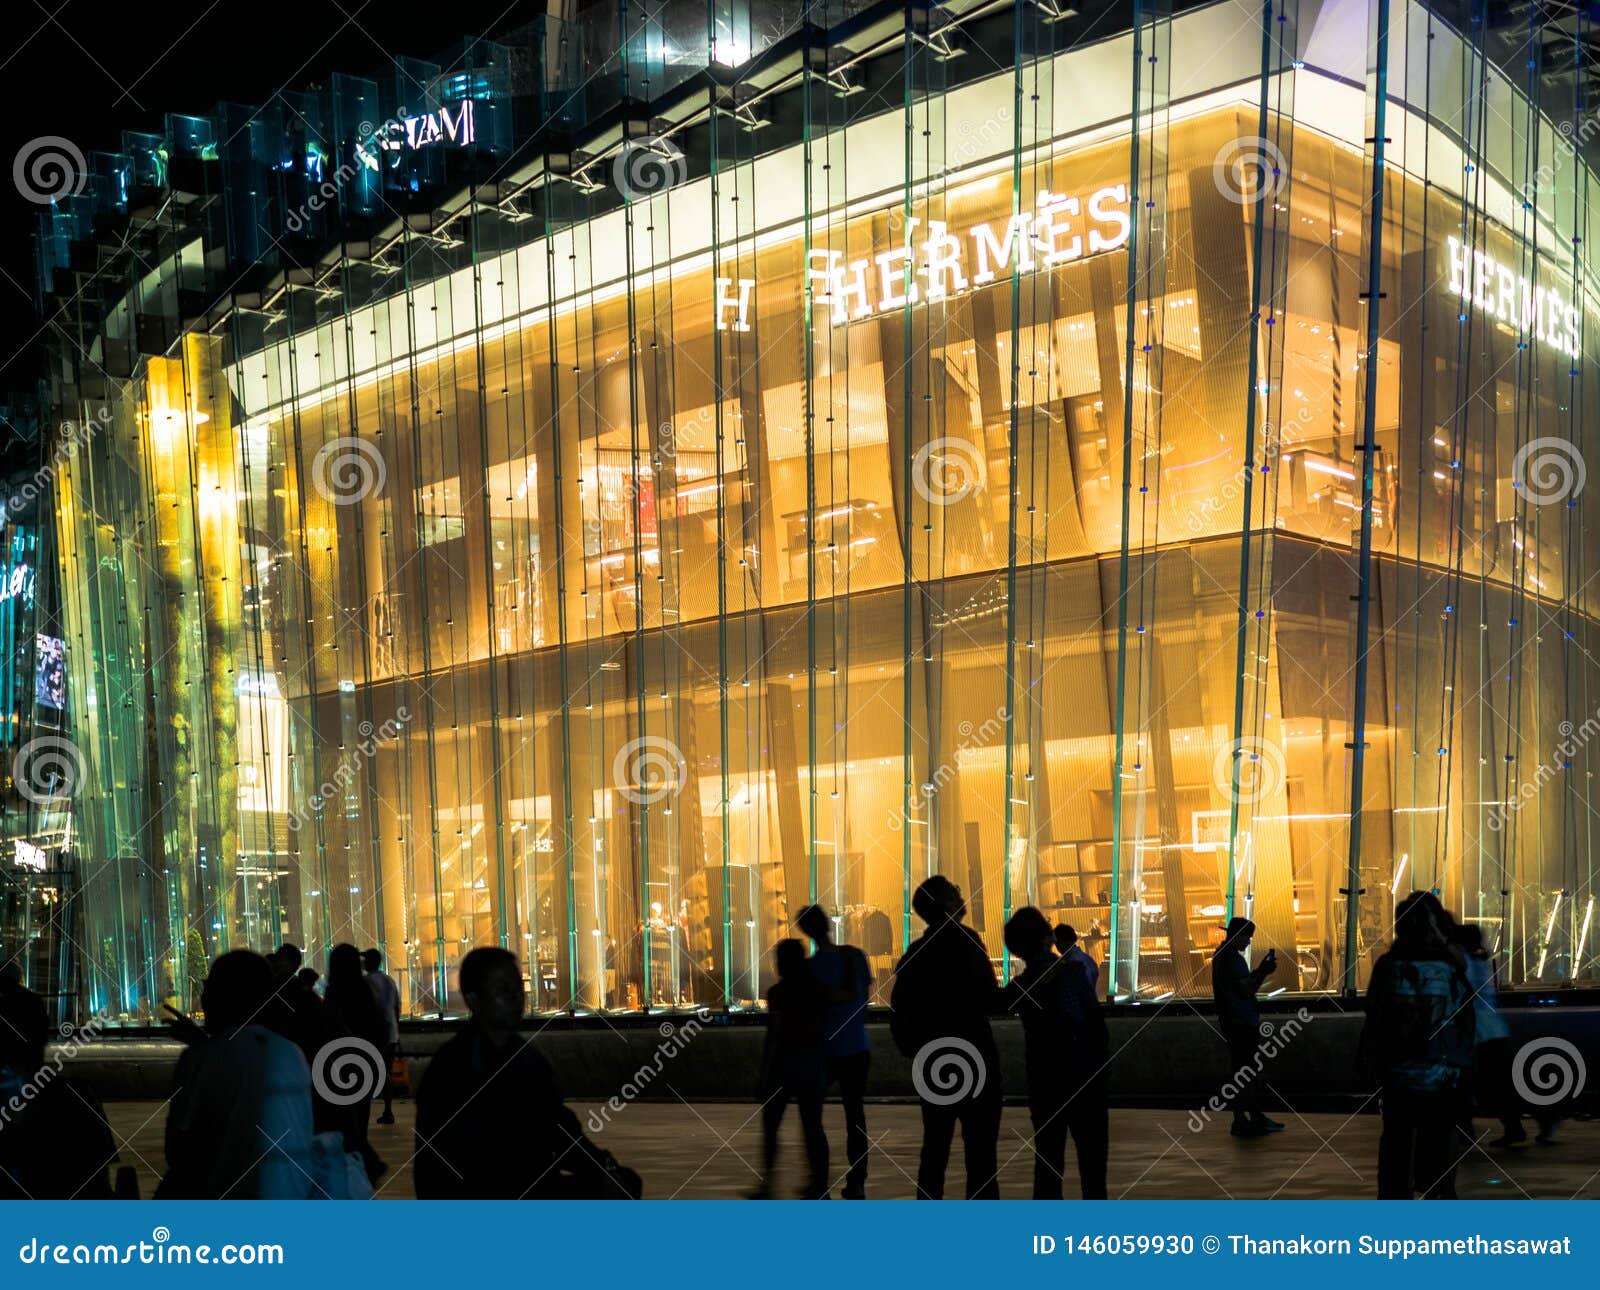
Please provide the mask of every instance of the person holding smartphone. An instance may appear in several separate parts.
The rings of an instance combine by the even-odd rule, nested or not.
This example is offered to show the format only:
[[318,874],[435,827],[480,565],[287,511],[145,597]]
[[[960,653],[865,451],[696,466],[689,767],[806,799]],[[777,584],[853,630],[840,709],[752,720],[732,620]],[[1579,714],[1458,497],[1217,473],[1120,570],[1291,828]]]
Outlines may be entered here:
[[1257,996],[1262,984],[1275,971],[1276,953],[1270,948],[1258,966],[1251,968],[1244,957],[1257,929],[1251,920],[1234,916],[1226,926],[1224,942],[1215,951],[1212,964],[1212,982],[1218,1022],[1228,1050],[1230,1081],[1236,1090],[1232,1102],[1232,1135],[1248,1139],[1282,1131],[1284,1125],[1267,1117],[1261,1109],[1261,1085],[1264,1075],[1259,1057],[1261,1016]]

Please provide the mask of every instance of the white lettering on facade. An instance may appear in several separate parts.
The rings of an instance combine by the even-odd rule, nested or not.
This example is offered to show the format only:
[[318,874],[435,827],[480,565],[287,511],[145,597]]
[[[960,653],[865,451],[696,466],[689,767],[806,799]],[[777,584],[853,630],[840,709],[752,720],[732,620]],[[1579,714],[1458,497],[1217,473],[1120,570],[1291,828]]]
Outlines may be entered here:
[[1556,292],[1537,285],[1478,250],[1465,248],[1459,239],[1450,235],[1446,241],[1450,292],[1483,312],[1576,360],[1581,355],[1581,314],[1578,308],[1563,300]]
[[956,235],[944,221],[928,220],[925,236],[917,237],[920,218],[907,221],[901,245],[847,263],[842,252],[819,249],[809,252],[807,272],[815,303],[829,307],[834,324],[922,302],[936,301],[995,280],[1001,273],[1032,273],[1038,266],[1051,267],[1122,248],[1128,243],[1132,225],[1127,185],[1115,184],[1096,190],[1087,199],[1046,191],[1040,193],[1034,210],[1011,216],[997,230],[994,222],[979,223]]
[[382,124],[366,139],[356,144],[355,151],[359,160],[370,169],[379,170],[383,154],[389,154],[389,164],[396,167],[405,153],[444,143],[467,147],[475,141],[474,99],[466,98],[453,108],[445,107],[417,115],[400,115]]
[[748,316],[755,280],[751,278],[736,279],[719,276],[716,281],[716,299],[715,308],[716,330],[723,331],[749,332],[751,328]]

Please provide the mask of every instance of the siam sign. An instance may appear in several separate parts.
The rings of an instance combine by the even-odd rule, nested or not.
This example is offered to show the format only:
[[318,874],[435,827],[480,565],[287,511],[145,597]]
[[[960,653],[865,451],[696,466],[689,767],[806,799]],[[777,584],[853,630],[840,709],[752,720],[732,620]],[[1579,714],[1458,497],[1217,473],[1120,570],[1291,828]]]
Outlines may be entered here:
[[869,257],[847,261],[841,251],[813,250],[809,253],[808,278],[819,286],[816,302],[831,306],[833,322],[841,323],[924,301],[934,302],[1012,273],[1028,273],[1125,247],[1132,231],[1127,185],[1114,183],[1081,197],[1043,191],[1033,211],[1012,215],[1006,222],[983,222],[953,233],[943,221],[911,219],[902,244]]
[[1479,310],[1524,333],[1532,333],[1545,344],[1574,359],[1581,356],[1581,313],[1554,291],[1538,286],[1477,249],[1464,248],[1459,238],[1447,237],[1450,291]]
[[418,115],[401,115],[378,126],[367,139],[356,145],[356,153],[361,162],[375,171],[380,168],[379,155],[388,153],[391,166],[398,165],[403,154],[443,143],[452,143],[458,146],[470,145],[475,139],[474,100],[465,97],[453,108],[445,107]]

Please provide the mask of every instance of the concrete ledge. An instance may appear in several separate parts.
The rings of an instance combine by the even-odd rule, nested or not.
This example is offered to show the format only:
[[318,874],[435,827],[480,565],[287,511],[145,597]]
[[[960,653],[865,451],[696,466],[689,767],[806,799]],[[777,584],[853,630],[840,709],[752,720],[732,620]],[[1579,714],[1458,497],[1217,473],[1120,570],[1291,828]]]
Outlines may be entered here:
[[[604,1100],[629,1086],[642,1098],[743,1099],[753,1097],[766,1026],[760,1016],[713,1014],[702,1023],[687,1015],[568,1020],[530,1026],[529,1032],[557,1070],[570,1097]],[[1231,1075],[1212,1017],[1184,1005],[1124,1010],[1109,1018],[1114,1053],[1110,1074],[1111,1099],[1118,1104],[1201,1107]],[[1304,1109],[1359,1099],[1368,1091],[1355,1066],[1362,1016],[1319,1002],[1314,1010],[1269,1013],[1265,1021],[1274,1031],[1262,1038],[1264,1078],[1276,1094]],[[62,1053],[64,1070],[87,1081],[107,1100],[165,1098],[181,1046],[165,1038],[113,1036],[79,1044]],[[1589,1097],[1600,1082],[1600,1008],[1507,1009],[1518,1042],[1539,1036],[1563,1037],[1578,1048],[1590,1073]],[[886,1021],[874,1020],[868,1027],[874,1047],[868,1095],[883,1099],[913,1098],[909,1061],[894,1049]],[[1026,1090],[1021,1024],[1008,1017],[993,1023],[1001,1058],[1000,1078],[1009,1100],[1021,1100]],[[415,1080],[420,1078],[432,1053],[455,1032],[453,1023],[409,1027],[401,1040]]]

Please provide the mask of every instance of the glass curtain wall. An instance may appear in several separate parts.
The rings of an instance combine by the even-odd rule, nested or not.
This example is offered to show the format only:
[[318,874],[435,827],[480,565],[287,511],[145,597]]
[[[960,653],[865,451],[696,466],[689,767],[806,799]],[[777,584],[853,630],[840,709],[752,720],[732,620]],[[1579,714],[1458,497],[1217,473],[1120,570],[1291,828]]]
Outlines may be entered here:
[[[540,1012],[755,1005],[797,908],[820,899],[884,984],[914,927],[908,893],[931,872],[952,876],[1002,971],[1001,924],[1026,902],[1076,926],[1114,999],[1207,993],[1206,959],[1230,913],[1253,916],[1291,992],[1360,985],[1401,895],[1421,885],[1485,928],[1517,985],[1594,980],[1590,799],[1600,697],[1582,478],[1593,461],[1591,279],[1581,248],[1592,181],[1566,141],[1576,108],[1507,82],[1473,46],[1420,6],[1392,6],[1385,197],[1374,219],[1360,93],[1367,46],[1317,6],[1277,0],[1188,11],[1139,6],[1133,31],[1089,45],[1031,4],[1015,10],[1010,62],[955,81],[944,10],[914,8],[872,90],[846,95],[836,69],[808,65],[785,91],[800,142],[768,145],[756,102],[714,98],[696,136],[629,145],[671,182],[640,192],[618,164],[609,187],[551,177],[530,220],[470,217],[338,268],[335,301],[298,299],[181,338],[117,385],[100,432],[64,468],[57,502],[73,730],[87,769],[76,799],[95,1005],[136,1020],[168,996],[190,1004],[207,955],[294,939],[317,961],[339,940],[383,946],[412,1015],[458,1011],[454,966],[477,943],[515,949]],[[1357,676],[1366,696],[1359,834],[1351,835]]]

